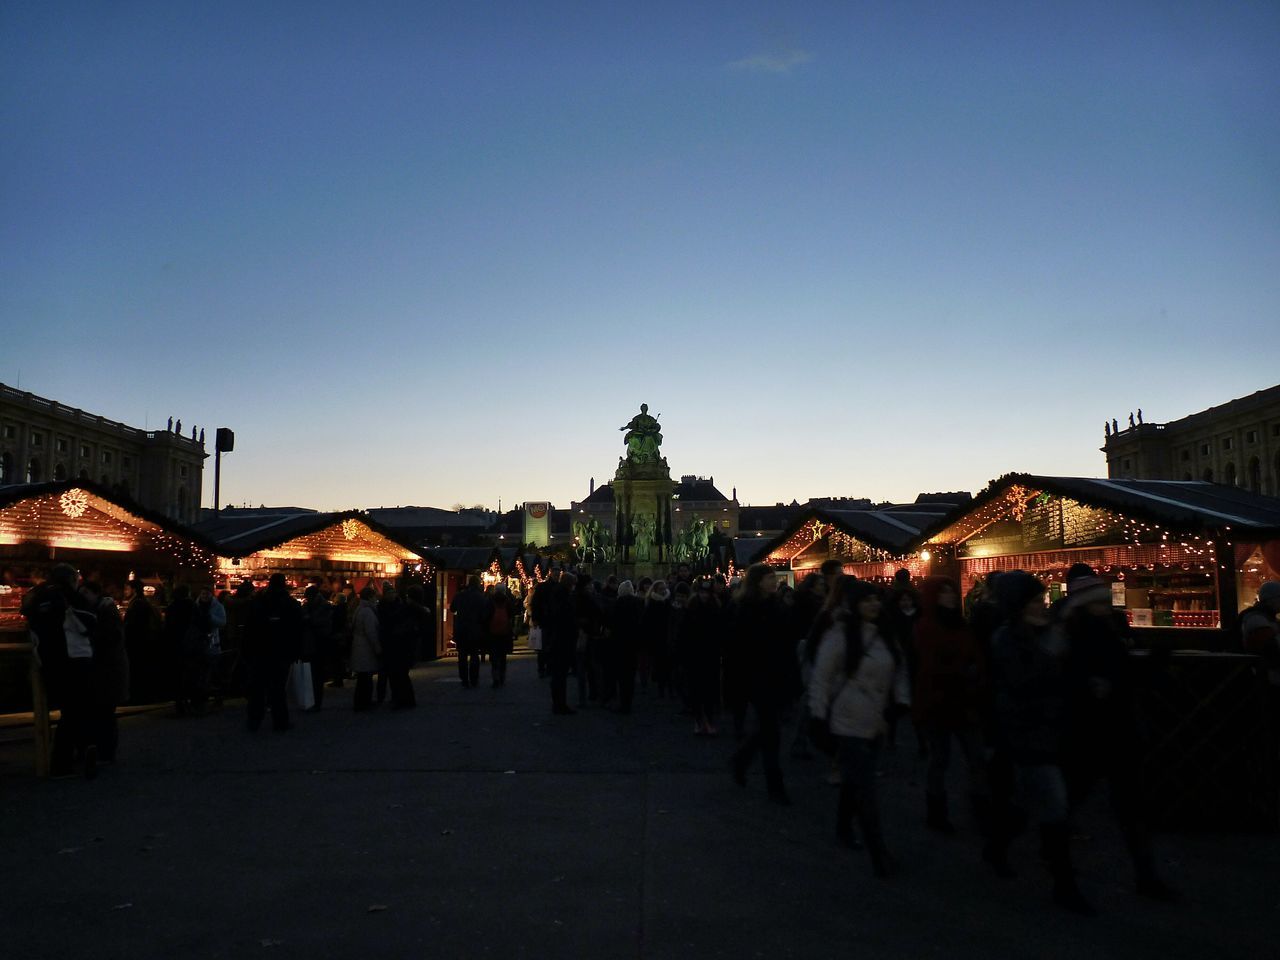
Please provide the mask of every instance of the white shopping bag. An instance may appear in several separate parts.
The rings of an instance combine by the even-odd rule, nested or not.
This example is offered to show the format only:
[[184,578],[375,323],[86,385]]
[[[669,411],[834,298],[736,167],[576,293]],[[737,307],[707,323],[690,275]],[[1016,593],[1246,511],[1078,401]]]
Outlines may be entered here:
[[292,664],[289,677],[289,693],[295,705],[301,709],[311,709],[315,704],[312,680],[312,670],[310,662],[304,661],[297,661]]
[[528,642],[529,648],[535,651],[541,651],[543,647],[542,631],[540,626],[535,625],[530,627],[528,638]]

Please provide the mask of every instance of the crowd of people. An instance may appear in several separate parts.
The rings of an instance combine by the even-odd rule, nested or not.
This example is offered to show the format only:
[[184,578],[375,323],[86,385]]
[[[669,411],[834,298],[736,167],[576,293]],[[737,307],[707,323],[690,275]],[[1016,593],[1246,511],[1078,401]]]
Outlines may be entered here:
[[[1009,848],[1033,823],[1038,827],[1040,855],[1050,869],[1053,901],[1080,915],[1096,912],[1077,884],[1070,852],[1073,815],[1102,780],[1134,868],[1137,892],[1160,901],[1178,897],[1157,873],[1143,803],[1144,745],[1137,710],[1140,689],[1163,667],[1162,657],[1131,658],[1133,639],[1123,612],[1113,609],[1109,584],[1084,563],[1067,571],[1068,595],[1049,604],[1045,584],[1021,570],[990,575],[964,598],[956,581],[936,575],[914,585],[904,569],[887,588],[846,575],[834,559],[793,589],[761,563],[730,586],[721,577],[693,578],[682,570],[667,581],[596,580],[566,570],[537,585],[527,600],[525,613],[541,676],[549,676],[552,713],[570,716],[568,678],[576,677],[577,709],[594,705],[630,712],[636,684],[681,701],[697,735],[715,735],[721,713],[730,718],[737,743],[731,759],[731,777],[743,787],[758,756],[770,800],[789,805],[781,758],[784,725],[793,722],[792,755],[825,754],[839,788],[833,825],[837,843],[867,852],[875,876],[894,873],[876,798],[884,748],[896,744],[901,720],[909,719],[919,756],[926,765],[922,826],[940,835],[956,834],[947,774],[957,753],[964,761],[964,789],[982,859],[998,877],[1012,877]],[[1280,665],[1280,584],[1266,584],[1243,620],[1244,646]]]
[[[678,568],[669,579],[596,580],[589,574],[560,569],[518,599],[499,583],[486,589],[472,576],[449,604],[462,688],[478,688],[482,661],[488,658],[490,687],[502,689],[516,635],[526,629],[556,716],[592,707],[631,713],[638,688],[679,706],[698,736],[715,736],[729,723],[736,742],[729,767],[733,781],[745,788],[758,756],[770,800],[789,805],[781,757],[784,730],[790,722],[792,756],[826,756],[837,791],[833,835],[839,845],[866,852],[874,875],[888,878],[896,869],[881,822],[877,792],[885,748],[895,746],[909,719],[917,756],[927,764],[920,823],[939,835],[956,834],[947,774],[957,752],[964,762],[964,787],[980,857],[999,877],[1012,877],[1009,848],[1035,822],[1056,903],[1080,915],[1095,909],[1077,885],[1070,852],[1073,815],[1101,780],[1133,864],[1139,894],[1170,901],[1177,895],[1158,875],[1143,811],[1143,743],[1136,708],[1141,688],[1163,666],[1160,656],[1131,657],[1132,637],[1123,613],[1112,608],[1109,584],[1084,563],[1068,571],[1066,596],[1049,604],[1044,583],[1021,570],[991,574],[964,598],[956,581],[938,575],[914,584],[904,569],[889,587],[855,579],[834,559],[793,589],[762,563],[731,583]],[[78,759],[88,776],[117,753],[116,707],[129,699],[131,657],[141,665],[132,680],[150,691],[169,689],[179,714],[204,712],[209,699],[239,687],[246,700],[247,729],[257,730],[269,712],[274,730],[291,728],[286,686],[305,663],[312,711],[321,709],[325,688],[354,678],[353,709],[368,710],[389,697],[394,710],[417,705],[408,671],[422,652],[434,650],[434,620],[420,586],[351,589],[311,584],[299,603],[279,573],[260,591],[245,583],[231,595],[177,588],[160,619],[137,582],[127,585],[123,615],[112,597],[64,563],[23,601],[50,693],[63,709],[53,745],[53,775],[70,775]],[[1266,583],[1242,618],[1242,646],[1263,656],[1280,680],[1280,583]]]

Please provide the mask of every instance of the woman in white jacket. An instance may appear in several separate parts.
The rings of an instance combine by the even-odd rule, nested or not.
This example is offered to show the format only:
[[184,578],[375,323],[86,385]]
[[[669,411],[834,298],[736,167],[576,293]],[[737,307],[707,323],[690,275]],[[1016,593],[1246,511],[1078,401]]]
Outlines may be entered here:
[[818,736],[834,735],[837,743],[837,760],[842,776],[837,815],[837,837],[844,846],[856,847],[851,821],[857,816],[876,876],[888,877],[892,866],[883,839],[876,795],[876,770],[881,741],[888,728],[886,713],[910,704],[910,685],[904,657],[890,632],[881,628],[881,597],[875,585],[844,576],[836,585],[842,599],[842,615],[837,616],[820,641],[809,689],[809,708]]

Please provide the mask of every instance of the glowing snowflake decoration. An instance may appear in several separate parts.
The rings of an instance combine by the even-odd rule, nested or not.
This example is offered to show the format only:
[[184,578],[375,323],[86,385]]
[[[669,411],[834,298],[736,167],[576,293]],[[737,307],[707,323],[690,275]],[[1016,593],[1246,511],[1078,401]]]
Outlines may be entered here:
[[355,540],[359,534],[359,523],[355,520],[349,518],[341,522],[341,529],[344,537],[349,540]]
[[82,489],[74,488],[64,492],[60,497],[59,501],[62,512],[68,517],[73,519],[82,517],[89,507],[86,493]]

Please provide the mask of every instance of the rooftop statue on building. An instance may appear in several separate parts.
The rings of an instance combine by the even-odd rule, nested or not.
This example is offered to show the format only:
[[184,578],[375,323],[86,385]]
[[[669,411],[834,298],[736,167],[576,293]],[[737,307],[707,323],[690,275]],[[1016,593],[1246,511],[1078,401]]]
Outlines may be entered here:
[[626,432],[624,438],[627,448],[627,459],[635,463],[653,463],[659,461],[659,448],[662,441],[661,429],[657,418],[649,415],[647,404],[642,403],[640,413],[636,415],[624,426],[618,429]]

